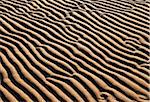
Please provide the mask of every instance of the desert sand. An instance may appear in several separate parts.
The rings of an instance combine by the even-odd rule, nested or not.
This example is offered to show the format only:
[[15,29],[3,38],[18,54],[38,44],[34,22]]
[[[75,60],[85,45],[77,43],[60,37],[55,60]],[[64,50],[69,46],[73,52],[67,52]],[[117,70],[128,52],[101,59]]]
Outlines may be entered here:
[[150,0],[0,0],[0,77],[0,102],[149,102],[149,83],[150,85],[149,76],[150,59],[149,52],[149,12]]

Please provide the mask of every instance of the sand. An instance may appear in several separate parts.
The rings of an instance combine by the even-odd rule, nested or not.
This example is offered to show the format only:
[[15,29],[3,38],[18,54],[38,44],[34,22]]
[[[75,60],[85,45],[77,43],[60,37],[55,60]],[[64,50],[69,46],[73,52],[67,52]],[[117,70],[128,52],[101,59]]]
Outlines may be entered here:
[[0,0],[0,80],[0,102],[149,102],[149,69],[150,65],[149,48],[149,8],[150,4],[149,0]]

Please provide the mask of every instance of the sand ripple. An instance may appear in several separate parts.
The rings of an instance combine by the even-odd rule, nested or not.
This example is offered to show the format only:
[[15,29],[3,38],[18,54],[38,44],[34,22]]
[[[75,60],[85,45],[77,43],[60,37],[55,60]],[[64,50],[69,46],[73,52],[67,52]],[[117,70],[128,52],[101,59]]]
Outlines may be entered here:
[[149,69],[150,65],[149,52],[149,5],[149,0],[0,0],[0,56],[1,60],[0,67],[0,78],[1,82],[0,89],[1,96],[0,101],[9,102],[86,102],[149,102]]

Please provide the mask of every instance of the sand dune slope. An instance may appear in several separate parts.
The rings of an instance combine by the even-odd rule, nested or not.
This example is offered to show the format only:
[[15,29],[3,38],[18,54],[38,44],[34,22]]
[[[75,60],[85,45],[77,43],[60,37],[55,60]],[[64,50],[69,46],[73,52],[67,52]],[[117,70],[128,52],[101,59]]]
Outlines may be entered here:
[[149,69],[150,65],[149,52],[149,8],[150,4],[149,0],[0,0],[0,62],[0,78],[1,82],[0,89],[0,102],[77,102],[149,102]]

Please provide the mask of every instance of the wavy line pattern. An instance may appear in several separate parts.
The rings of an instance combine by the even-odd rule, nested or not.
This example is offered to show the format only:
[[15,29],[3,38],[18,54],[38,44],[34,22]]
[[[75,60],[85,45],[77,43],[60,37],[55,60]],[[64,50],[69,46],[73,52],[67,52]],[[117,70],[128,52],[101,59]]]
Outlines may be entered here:
[[1,60],[0,67],[0,75],[1,81],[0,90],[1,96],[0,101],[9,102],[86,102],[149,102],[149,69],[150,65],[149,54],[149,1],[147,0],[0,0],[0,50],[1,48],[0,56]]

